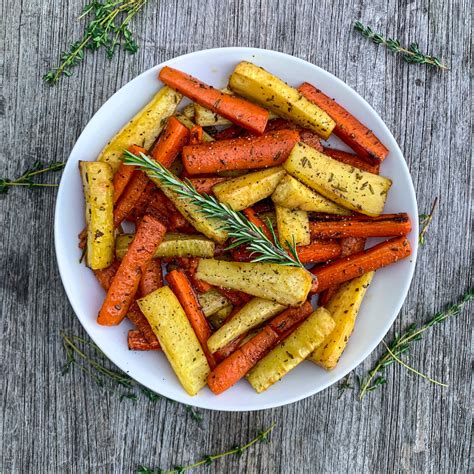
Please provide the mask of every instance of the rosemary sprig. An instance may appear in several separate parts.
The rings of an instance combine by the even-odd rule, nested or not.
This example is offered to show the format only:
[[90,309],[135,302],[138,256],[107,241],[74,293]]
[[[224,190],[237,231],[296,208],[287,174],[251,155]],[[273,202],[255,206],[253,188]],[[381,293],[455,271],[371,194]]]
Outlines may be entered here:
[[474,299],[474,290],[470,288],[463,296],[459,302],[451,305],[444,311],[439,312],[430,320],[418,327],[414,324],[410,325],[402,336],[395,333],[395,338],[391,344],[385,344],[386,351],[369,372],[367,377],[360,385],[360,393],[359,398],[362,399],[366,393],[374,390],[387,382],[384,376],[385,369],[394,362],[397,362],[409,370],[433,383],[444,386],[447,386],[425,375],[414,369],[400,359],[400,356],[406,353],[410,350],[410,344],[421,339],[423,333],[434,325],[442,323],[447,319],[460,313],[464,305]]
[[124,163],[141,168],[148,173],[150,177],[158,179],[162,184],[184,198],[188,199],[191,203],[199,207],[199,211],[208,217],[222,220],[222,227],[233,241],[228,250],[244,244],[255,256],[252,261],[257,262],[275,263],[287,266],[295,266],[304,268],[297,255],[295,242],[286,242],[289,252],[285,251],[273,232],[274,243],[267,238],[262,230],[249,221],[243,213],[232,210],[228,205],[220,202],[212,196],[198,193],[188,180],[181,181],[163,166],[142,153],[138,156],[128,151],[124,151]]
[[[161,399],[165,398],[143,386],[139,385],[136,381],[124,373],[108,368],[103,364],[108,360],[104,354],[96,344],[78,336],[70,336],[61,331],[60,333],[66,353],[66,362],[61,371],[63,375],[68,374],[73,366],[78,368],[89,376],[102,388],[114,391],[119,388],[122,392],[119,397],[121,401],[126,399],[135,402],[138,400],[138,393],[142,393],[149,401],[156,402]],[[202,413],[185,404],[185,409],[193,421],[201,423],[203,419]],[[170,402],[174,403],[174,400],[166,399]],[[110,382],[107,385],[105,381]]]
[[56,84],[62,75],[71,76],[73,68],[83,60],[85,50],[95,51],[101,48],[105,48],[106,54],[109,59],[113,57],[117,47],[122,46],[124,50],[131,54],[137,53],[138,47],[128,26],[131,20],[148,0],[105,0],[104,2],[94,1],[84,6],[80,19],[90,15],[94,18],[84,27],[83,37],[69,46],[69,50],[62,52],[60,65],[50,70],[43,76],[43,80],[50,85]]
[[431,210],[429,214],[421,214],[419,215],[421,231],[420,230],[418,241],[420,246],[423,246],[425,243],[425,235],[430,224],[433,218],[434,213],[438,202],[437,196],[433,202]]
[[270,427],[265,430],[258,433],[256,437],[251,440],[247,443],[241,446],[236,446],[229,450],[218,454],[205,455],[200,461],[184,466],[176,466],[170,470],[152,469],[142,466],[139,467],[138,474],[181,474],[189,470],[205,465],[209,465],[218,459],[232,455],[242,455],[245,451],[258,442],[263,442],[265,443],[269,441],[269,435],[275,426],[274,422]]
[[23,172],[21,176],[13,180],[10,180],[6,178],[0,178],[0,194],[4,194],[8,193],[9,188],[15,186],[24,186],[29,188],[38,187],[57,187],[59,184],[51,183],[35,183],[32,179],[36,176],[48,172],[53,172],[61,170],[66,164],[62,162],[58,162],[44,163],[38,160],[33,163],[33,165]]
[[355,30],[359,32],[374,43],[378,45],[382,45],[388,48],[393,54],[400,54],[405,62],[409,63],[424,64],[444,70],[449,69],[446,65],[441,63],[437,57],[427,55],[421,52],[417,43],[413,42],[406,48],[402,47],[398,40],[390,38],[386,39],[380,34],[375,32],[368,26],[364,26],[360,21],[356,21],[354,25]]

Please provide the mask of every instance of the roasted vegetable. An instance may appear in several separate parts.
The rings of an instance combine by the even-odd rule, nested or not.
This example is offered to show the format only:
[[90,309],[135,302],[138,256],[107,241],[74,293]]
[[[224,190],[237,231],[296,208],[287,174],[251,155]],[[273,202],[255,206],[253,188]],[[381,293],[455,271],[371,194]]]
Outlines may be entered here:
[[103,269],[111,265],[114,259],[113,193],[113,174],[110,165],[105,163],[80,161],[79,163],[82,180],[85,199],[85,215],[87,227],[87,265],[93,270]]
[[279,239],[283,246],[287,246],[292,244],[304,246],[310,244],[310,236],[309,221],[307,212],[302,210],[292,209],[284,208],[286,207],[275,206],[277,224]]
[[[190,118],[182,114],[176,114],[175,116],[178,121],[179,121],[190,130],[196,125]],[[203,131],[203,141],[206,142],[210,142],[214,141],[214,138],[207,133]]]
[[190,396],[196,395],[206,382],[210,369],[204,353],[185,313],[178,300],[169,287],[165,286],[138,300],[139,307],[148,320],[159,341],[160,345],[183,387]]
[[283,305],[296,306],[302,305],[305,301],[312,284],[311,274],[302,268],[283,266],[278,264],[229,262],[220,260],[208,259],[201,259],[196,273],[196,277],[213,285],[238,290],[254,296],[275,301]]
[[329,334],[321,345],[312,353],[308,359],[328,370],[333,369],[336,365],[347,344],[349,338],[353,330],[359,309],[367,289],[373,278],[375,272],[369,272],[342,285],[326,305],[326,309],[330,312],[334,320],[335,324],[333,331]]
[[300,363],[319,346],[334,328],[335,324],[329,312],[325,309],[321,307],[312,314],[292,333],[255,365],[255,366],[249,373],[247,377],[253,388],[259,393],[267,389]]
[[326,197],[347,208],[357,212],[371,216],[382,214],[387,194],[391,186],[391,180],[387,178],[366,172],[346,164],[341,163],[299,142],[293,149],[288,159],[283,165],[287,172]]
[[198,294],[198,299],[204,313],[207,318],[213,315],[223,309],[232,306],[231,303],[222,293],[215,289],[211,289],[204,293]]
[[234,315],[230,321],[226,323],[211,336],[207,341],[209,350],[213,353],[215,352],[239,336],[246,333],[285,309],[285,306],[278,303],[260,298],[254,298],[239,310],[240,311]]
[[280,167],[275,167],[259,171],[253,172],[215,185],[212,189],[215,196],[222,202],[229,204],[231,208],[238,211],[244,209],[265,198],[272,194],[281,178],[287,173]]
[[[173,257],[214,257],[215,244],[214,242],[200,235],[182,234],[169,232],[165,236],[163,240],[155,251],[154,258]],[[120,261],[125,254],[131,241],[133,240],[135,234],[120,234],[116,237],[115,244],[115,250],[116,256]]]
[[104,148],[98,157],[98,161],[103,161],[109,163],[115,173],[120,165],[123,151],[132,145],[137,144],[142,146],[146,149],[150,148],[166,124],[167,120],[175,111],[182,98],[182,95],[168,87],[163,87],[146,106],[133,117],[108,143]]
[[324,111],[304,97],[298,91],[264,69],[249,62],[243,61],[237,65],[229,80],[229,87],[236,93],[273,111],[279,116],[294,122],[319,134],[322,138],[327,139],[335,126],[335,121]]
[[319,212],[344,215],[349,215],[350,211],[342,207],[327,199],[320,194],[309,188],[290,175],[286,175],[279,182],[272,196],[272,201],[278,206],[294,209],[300,209],[306,211]]
[[211,324],[211,325],[215,330],[218,329],[222,326],[233,310],[234,309],[232,305],[223,308],[219,310],[208,318]]

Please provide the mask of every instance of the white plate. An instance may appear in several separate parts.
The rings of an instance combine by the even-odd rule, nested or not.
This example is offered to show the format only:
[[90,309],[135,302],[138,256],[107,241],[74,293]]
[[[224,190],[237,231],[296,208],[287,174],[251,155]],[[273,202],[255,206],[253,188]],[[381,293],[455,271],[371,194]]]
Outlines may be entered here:
[[[411,178],[403,156],[394,138],[379,116],[359,95],[343,82],[324,70],[303,60],[279,52],[250,48],[233,47],[199,51],[170,60],[147,71],[127,84],[110,98],[94,116],[83,131],[71,153],[63,173],[57,198],[55,221],[55,242],[57,259],[62,281],[71,304],[80,321],[92,339],[116,365],[140,383],[165,396],[184,403],[208,409],[232,411],[258,410],[289,404],[314,394],[335,383],[362,362],[380,342],[394,321],[404,301],[413,275],[417,253],[418,217],[416,198]],[[408,212],[413,224],[413,230],[409,237],[413,250],[412,257],[378,271],[360,310],[355,330],[339,363],[333,371],[327,372],[309,362],[304,362],[279,382],[262,394],[256,394],[245,379],[223,394],[215,397],[206,387],[195,397],[188,396],[179,383],[162,352],[130,352],[127,347],[127,333],[131,326],[126,321],[114,328],[99,326],[96,322],[96,317],[104,297],[104,293],[90,270],[78,263],[79,253],[77,236],[84,226],[84,207],[78,164],[79,160],[95,160],[104,145],[129,119],[147,103],[161,86],[157,78],[158,71],[165,65],[181,69],[216,87],[223,87],[236,64],[243,60],[254,62],[295,86],[304,81],[312,83],[334,98],[372,130],[389,149],[390,153],[381,168],[381,173],[394,181],[388,196],[385,212]],[[332,142],[342,148],[343,144],[333,137]]]

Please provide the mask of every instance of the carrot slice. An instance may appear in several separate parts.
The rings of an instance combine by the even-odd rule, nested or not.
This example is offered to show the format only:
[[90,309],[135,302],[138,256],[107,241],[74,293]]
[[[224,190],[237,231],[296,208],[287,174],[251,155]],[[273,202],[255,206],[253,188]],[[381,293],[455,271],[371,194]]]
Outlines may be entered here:
[[379,174],[380,170],[380,164],[372,164],[368,163],[361,158],[355,154],[327,147],[324,147],[322,151],[325,154],[338,161],[360,169],[374,174]]
[[130,307],[127,313],[128,319],[136,326],[138,330],[148,343],[153,344],[157,344],[158,340],[149,323],[136,302],[134,302]]
[[190,135],[189,144],[192,145],[196,145],[204,143],[203,138],[203,129],[202,127],[198,125],[194,125],[190,130]]
[[310,223],[311,236],[317,238],[326,239],[350,237],[358,237],[362,238],[402,236],[408,234],[411,230],[411,223],[407,213],[400,213],[398,214],[388,214],[375,217],[359,216],[333,216],[315,217]]
[[261,135],[264,131],[268,120],[269,113],[266,109],[238,97],[226,94],[181,71],[166,66],[159,72],[159,79],[165,84],[181,93],[192,100],[229,120],[237,125]]
[[216,366],[215,361],[207,346],[207,341],[211,334],[211,329],[207,320],[202,310],[194,290],[184,272],[179,270],[174,270],[167,274],[166,278],[170,287],[182,306],[206,356],[211,369]]
[[299,308],[291,308],[286,310],[272,320],[257,334],[249,341],[239,348],[217,366],[208,376],[208,384],[212,392],[216,394],[220,394],[232,386],[239,380],[261,359],[279,342],[291,332],[294,328],[311,314],[313,310],[310,303],[307,302]]
[[259,137],[246,137],[212,142],[200,145],[188,146],[183,147],[183,162],[186,172],[192,175],[239,169],[255,169],[276,166],[284,162],[299,139],[299,133],[294,130],[280,130],[267,133]]
[[98,316],[98,323],[102,325],[116,325],[120,323],[125,316],[134,298],[138,288],[142,272],[142,268],[152,259],[154,252],[166,233],[166,227],[157,219],[149,215],[145,215],[138,226],[134,239],[131,243],[125,256],[122,260],[119,268],[112,282]]
[[109,289],[113,279],[120,265],[120,261],[116,260],[108,267],[103,269],[93,271],[98,281],[102,288],[106,291]]
[[121,163],[118,169],[113,178],[114,194],[114,203],[116,203],[126,187],[132,177],[135,167]]
[[174,117],[170,117],[165,129],[151,151],[151,155],[154,160],[162,164],[164,167],[169,168],[188,141],[189,137],[189,130],[180,122]]
[[129,350],[139,350],[144,351],[153,350],[157,350],[161,349],[161,348],[157,339],[155,343],[150,343],[142,334],[139,330],[129,330],[128,335],[128,346]]
[[139,293],[141,296],[145,296],[163,286],[163,278],[161,265],[161,261],[158,259],[153,259],[143,266],[142,270],[142,274],[139,285]]
[[371,131],[339,104],[319,90],[310,84],[305,82],[297,89],[302,95],[325,111],[336,123],[333,133],[350,147],[362,158],[373,164],[381,163],[387,156],[389,151]]
[[342,258],[323,266],[312,269],[311,271],[317,278],[312,290],[313,293],[322,291],[334,285],[340,284],[366,273],[370,271],[374,271],[404,258],[408,257],[411,253],[411,247],[409,241],[404,237],[399,237],[381,243],[371,248],[350,256]]
[[224,177],[208,177],[206,178],[193,178],[189,179],[189,180],[193,186],[199,193],[212,194],[212,187],[218,183],[228,180]]

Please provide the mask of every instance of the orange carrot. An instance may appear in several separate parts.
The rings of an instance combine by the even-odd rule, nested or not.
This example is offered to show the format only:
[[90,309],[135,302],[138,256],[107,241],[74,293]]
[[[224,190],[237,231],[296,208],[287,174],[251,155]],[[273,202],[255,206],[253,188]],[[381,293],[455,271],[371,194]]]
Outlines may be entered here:
[[338,242],[330,240],[312,240],[310,244],[305,246],[297,246],[296,250],[300,261],[304,264],[323,262],[339,257],[341,254],[341,246]]
[[299,132],[292,130],[281,130],[267,133],[259,137],[250,137],[238,138],[207,143],[201,145],[187,146],[183,147],[183,163],[186,171],[192,175],[240,169],[251,169],[264,168],[279,165],[284,162],[299,139]]
[[203,142],[203,129],[202,127],[198,125],[194,125],[189,131],[190,135],[189,144],[191,145],[195,145],[202,144]]
[[161,261],[158,259],[153,259],[143,266],[142,270],[142,274],[139,285],[139,293],[141,296],[145,296],[163,286],[163,278],[161,265]]
[[207,341],[211,335],[211,329],[207,320],[202,310],[194,290],[184,272],[179,270],[174,270],[167,274],[166,278],[171,289],[178,299],[185,312],[192,327],[198,339],[212,370],[216,365],[215,361],[207,346]]
[[334,134],[350,147],[362,158],[372,164],[377,164],[382,162],[387,156],[389,151],[371,131],[339,104],[309,83],[304,83],[297,89],[300,93],[327,113],[336,123],[334,130]]
[[255,225],[257,227],[261,229],[264,234],[269,240],[273,242],[273,237],[268,227],[258,215],[252,208],[247,208],[242,211],[249,221]]
[[310,270],[317,278],[312,289],[313,293],[322,291],[333,285],[340,284],[357,277],[370,271],[373,271],[407,257],[411,254],[411,249],[409,241],[404,237],[399,237],[383,242],[371,248],[350,256],[339,259],[331,263]]
[[240,137],[243,131],[243,129],[242,128],[235,125],[232,125],[220,131],[213,135],[213,138],[218,141],[230,139]]
[[137,200],[132,209],[125,219],[125,220],[134,222],[135,221],[143,216],[145,212],[157,189],[154,183],[149,180],[143,191]]
[[157,344],[158,340],[149,323],[147,319],[142,312],[135,301],[130,307],[127,313],[128,318],[137,328],[137,329],[142,335],[148,343],[153,344]]
[[129,350],[139,350],[143,351],[154,350],[160,350],[160,345],[157,339],[155,343],[150,343],[142,334],[139,330],[129,330],[128,335],[128,346]]
[[252,299],[252,296],[238,290],[234,290],[223,288],[218,288],[218,291],[224,295],[234,306],[240,306],[246,303]]
[[102,325],[116,325],[120,323],[125,316],[134,298],[138,288],[142,272],[142,268],[152,259],[154,252],[166,233],[166,227],[158,220],[151,216],[145,215],[138,226],[135,236],[129,247],[127,252],[123,259],[108,291],[98,316],[98,323]]
[[289,334],[290,330],[294,328],[311,314],[313,310],[310,303],[307,302],[299,308],[291,308],[286,310],[272,320],[257,334],[249,341],[239,348],[217,366],[208,376],[208,384],[213,393],[219,394],[231,387],[239,380],[280,341]]
[[113,194],[114,203],[116,203],[126,187],[132,177],[135,167],[121,163],[118,169],[113,178],[114,196]]
[[169,168],[188,141],[189,137],[189,130],[180,122],[174,117],[170,117],[166,126],[159,139],[154,146],[150,153],[153,159],[163,165],[164,167]]
[[238,97],[225,94],[220,91],[181,71],[166,66],[159,72],[159,79],[165,84],[181,93],[195,102],[230,120],[237,125],[261,135],[264,131],[268,120],[269,113],[266,109]]
[[148,177],[142,171],[136,170],[117,203],[114,210],[114,226],[116,229],[130,213],[146,188],[149,181]]
[[308,129],[303,128],[294,123],[281,118],[269,120],[265,132],[286,129],[297,130],[300,134],[300,140],[309,146],[319,151],[323,150],[319,136],[315,133]]
[[94,273],[98,281],[102,288],[106,291],[109,289],[113,279],[120,265],[120,261],[116,260],[108,267],[100,270],[94,270]]
[[338,161],[360,169],[374,174],[379,174],[380,168],[380,164],[370,164],[365,161],[357,155],[355,154],[327,147],[324,147],[322,151],[324,154]]
[[400,213],[398,214],[388,214],[375,217],[359,216],[332,216],[314,217],[310,224],[311,237],[326,239],[350,237],[358,237],[363,238],[401,236],[408,234],[411,230],[411,223],[407,213]]
[[189,180],[193,186],[199,193],[212,194],[212,187],[218,183],[228,180],[224,177],[208,177],[206,178],[193,178],[189,179]]

